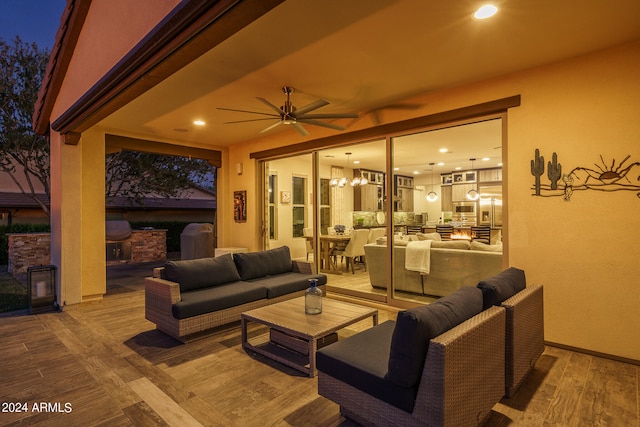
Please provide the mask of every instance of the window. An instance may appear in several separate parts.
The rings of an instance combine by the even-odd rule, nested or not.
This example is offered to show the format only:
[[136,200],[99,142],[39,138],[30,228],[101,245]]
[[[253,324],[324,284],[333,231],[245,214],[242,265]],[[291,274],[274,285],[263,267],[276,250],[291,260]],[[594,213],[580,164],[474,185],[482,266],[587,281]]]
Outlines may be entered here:
[[303,230],[305,226],[306,210],[306,200],[305,196],[306,192],[306,178],[293,176],[292,181],[292,196],[293,212],[292,216],[293,230],[293,237],[303,237]]
[[277,175],[273,174],[269,174],[268,193],[268,209],[269,231],[269,239],[274,240],[277,238],[276,225],[277,227],[277,205],[276,201],[277,187]]

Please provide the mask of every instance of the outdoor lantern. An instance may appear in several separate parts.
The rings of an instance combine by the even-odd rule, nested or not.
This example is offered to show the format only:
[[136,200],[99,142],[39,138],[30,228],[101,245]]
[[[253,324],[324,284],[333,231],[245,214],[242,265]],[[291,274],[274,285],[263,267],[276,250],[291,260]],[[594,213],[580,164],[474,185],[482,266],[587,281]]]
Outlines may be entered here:
[[55,283],[56,267],[52,265],[42,265],[38,266],[28,267],[27,271],[28,275],[28,298],[29,312],[32,314],[53,310],[55,308],[54,304],[56,300],[55,289]]

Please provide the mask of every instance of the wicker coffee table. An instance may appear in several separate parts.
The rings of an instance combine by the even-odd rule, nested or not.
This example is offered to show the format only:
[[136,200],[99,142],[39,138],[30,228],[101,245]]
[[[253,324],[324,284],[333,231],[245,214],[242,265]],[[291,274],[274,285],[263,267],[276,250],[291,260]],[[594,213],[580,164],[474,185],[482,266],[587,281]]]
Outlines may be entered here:
[[[371,308],[330,299],[323,297],[323,304],[322,313],[315,315],[306,314],[304,308],[304,296],[249,311],[241,314],[242,347],[305,373],[311,377],[315,377],[315,357],[317,348],[337,340],[337,331],[345,327],[372,316],[374,326],[378,323],[378,310]],[[269,335],[263,335],[252,339],[253,343],[248,341],[247,326],[248,322],[253,322],[268,326],[270,330]]]

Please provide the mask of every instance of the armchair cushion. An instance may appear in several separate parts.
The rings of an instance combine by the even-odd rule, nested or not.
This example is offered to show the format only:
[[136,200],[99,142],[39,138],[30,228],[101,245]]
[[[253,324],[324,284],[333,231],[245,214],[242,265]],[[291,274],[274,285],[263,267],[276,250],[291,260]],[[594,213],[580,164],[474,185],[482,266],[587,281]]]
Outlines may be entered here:
[[280,274],[292,271],[292,262],[289,249],[286,245],[281,247],[258,252],[240,253],[233,254],[233,258],[238,271],[240,275],[241,280],[250,280],[262,277]]
[[165,279],[179,284],[181,293],[199,289],[206,288],[240,280],[240,277],[230,254],[226,254],[215,258],[204,258],[189,260],[171,261],[165,262],[164,277]]
[[385,322],[323,348],[318,351],[316,359],[318,370],[341,380],[366,393],[406,411],[410,412],[413,408],[417,392],[417,387],[402,387],[384,378],[388,368],[389,350],[395,322],[391,321]]
[[526,287],[525,271],[511,267],[491,277],[484,279],[479,282],[478,287],[482,292],[483,298],[483,309],[487,309],[493,305],[499,305],[504,301],[522,290]]
[[387,374],[387,379],[402,387],[414,387],[420,380],[430,340],[477,314],[482,311],[482,292],[477,288],[465,286],[450,294],[437,300],[431,304],[399,312],[397,316],[396,324],[393,334]]

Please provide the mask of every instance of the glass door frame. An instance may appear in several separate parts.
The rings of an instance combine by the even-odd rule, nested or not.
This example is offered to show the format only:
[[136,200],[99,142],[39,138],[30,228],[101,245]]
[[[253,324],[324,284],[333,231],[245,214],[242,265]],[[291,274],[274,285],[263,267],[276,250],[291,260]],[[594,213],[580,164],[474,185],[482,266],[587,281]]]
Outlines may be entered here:
[[[502,157],[507,160],[507,123],[508,109],[520,106],[520,95],[510,97],[449,111],[351,132],[250,154],[250,158],[259,160],[261,170],[259,188],[265,188],[265,163],[269,160],[303,154],[312,154],[313,164],[312,183],[314,206],[313,210],[314,244],[314,264],[319,267],[318,249],[319,237],[318,211],[319,207],[319,151],[326,148],[349,146],[378,139],[386,141],[386,199],[393,201],[393,166],[392,139],[403,135],[434,130],[498,118],[502,118]],[[507,161],[503,166],[503,190],[504,194],[503,227],[503,239],[504,243],[503,264],[508,265],[508,228],[507,189],[508,184]],[[416,305],[394,297],[393,286],[388,286],[386,304],[400,308],[408,308]],[[387,239],[387,283],[393,283],[393,256],[392,239]],[[386,210],[387,218],[393,218],[393,203],[387,203]],[[269,246],[265,223],[262,229],[263,245]],[[393,236],[393,221],[387,220],[387,236]],[[265,218],[265,207],[263,202],[259,209],[263,211],[261,218]]]

